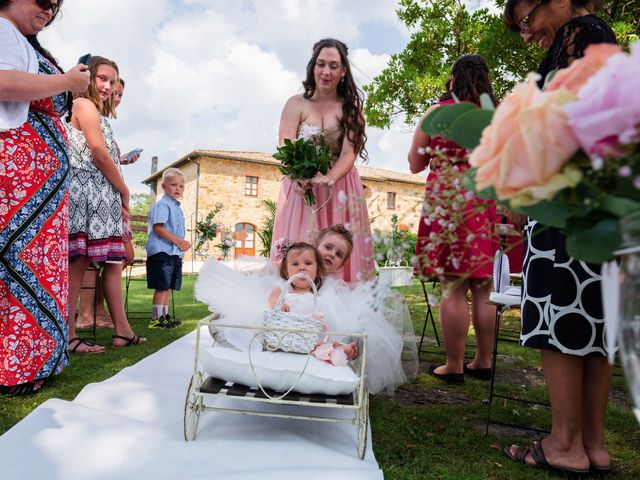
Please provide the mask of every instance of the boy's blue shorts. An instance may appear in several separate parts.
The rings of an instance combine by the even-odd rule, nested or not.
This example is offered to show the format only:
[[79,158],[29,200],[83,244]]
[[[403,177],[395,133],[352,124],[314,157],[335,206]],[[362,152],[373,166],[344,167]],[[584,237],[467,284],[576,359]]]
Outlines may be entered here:
[[160,290],[160,291],[171,290],[180,291],[182,282],[182,260],[180,256],[176,255],[171,255],[161,252],[147,258],[146,266],[147,274],[147,284],[149,289]]

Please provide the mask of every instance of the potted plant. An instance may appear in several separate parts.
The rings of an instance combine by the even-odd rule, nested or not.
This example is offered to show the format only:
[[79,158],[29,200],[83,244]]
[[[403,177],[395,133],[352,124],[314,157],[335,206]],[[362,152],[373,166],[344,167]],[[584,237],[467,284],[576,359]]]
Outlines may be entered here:
[[376,265],[378,265],[378,273],[380,280],[388,283],[392,286],[406,286],[411,285],[413,277],[413,268],[411,265],[411,258],[415,249],[416,237],[410,231],[408,227],[398,223],[398,218],[396,214],[391,217],[391,231],[384,233],[376,231],[373,236]]

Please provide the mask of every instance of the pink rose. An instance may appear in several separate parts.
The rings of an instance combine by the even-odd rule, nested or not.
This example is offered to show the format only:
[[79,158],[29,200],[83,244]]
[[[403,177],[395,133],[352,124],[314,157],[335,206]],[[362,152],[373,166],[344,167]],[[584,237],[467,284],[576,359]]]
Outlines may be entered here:
[[610,57],[623,51],[619,45],[602,43],[591,45],[585,50],[585,55],[581,58],[573,61],[571,65],[567,68],[559,70],[544,90],[551,91],[559,89],[564,89],[574,94],[598,71],[605,65]]
[[560,189],[575,185],[579,179],[575,169],[563,170],[566,162],[578,149],[578,144],[568,125],[566,117],[559,107],[575,98],[565,90],[543,92],[536,86],[536,75],[530,75],[526,82],[516,85],[513,91],[497,108],[491,123],[482,133],[480,145],[473,150],[468,163],[477,168],[476,176],[476,189],[482,190],[490,186],[494,188],[498,199],[510,199],[513,206],[536,204],[542,199],[549,199]]
[[589,154],[598,154],[608,156],[618,156],[622,153],[617,147],[621,144],[630,143],[629,139],[638,138],[640,121],[640,96],[637,92],[640,75],[640,42],[636,42],[632,47],[630,55],[619,53],[611,57],[604,67],[594,74],[578,92],[577,100],[562,107],[575,134],[583,150]]

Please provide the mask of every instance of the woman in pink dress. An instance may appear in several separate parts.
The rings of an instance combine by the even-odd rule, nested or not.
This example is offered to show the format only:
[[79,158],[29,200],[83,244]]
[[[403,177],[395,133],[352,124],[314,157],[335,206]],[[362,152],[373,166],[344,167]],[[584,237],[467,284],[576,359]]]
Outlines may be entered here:
[[[416,174],[429,166],[431,170],[427,179],[425,201],[419,228],[416,252],[419,260],[415,270],[421,275],[438,277],[442,286],[443,296],[440,306],[440,319],[445,340],[446,364],[429,369],[429,373],[449,383],[463,383],[465,374],[484,381],[489,379],[495,319],[495,307],[487,305],[490,289],[494,254],[500,245],[494,229],[497,219],[494,206],[476,197],[464,188],[463,175],[469,168],[465,149],[450,141],[439,137],[429,137],[420,129],[425,117],[440,105],[453,103],[453,100],[444,100],[429,108],[416,129],[408,156],[411,172]],[[462,101],[479,104],[481,94],[485,92],[493,97],[487,64],[479,55],[463,55],[453,64],[450,84],[451,92]],[[470,322],[467,294],[470,290],[472,294],[472,318],[476,336],[477,350],[473,361],[464,366],[464,350]]]
[[[283,238],[299,241],[311,241],[316,232],[339,223],[345,225],[353,234],[353,250],[349,260],[341,272],[344,280],[348,282],[370,278],[374,271],[371,232],[363,186],[354,164],[358,155],[366,159],[365,143],[366,139],[364,117],[362,113],[362,94],[353,80],[347,55],[347,47],[343,42],[333,39],[322,39],[314,45],[312,57],[307,66],[306,78],[303,82],[304,93],[293,96],[285,104],[279,125],[279,144],[283,145],[285,139],[308,138],[322,134],[332,153],[333,163],[327,175],[319,173],[309,182],[284,177],[278,199],[273,236],[274,243]],[[311,207],[305,204],[303,194],[308,185],[312,187],[317,202]]]

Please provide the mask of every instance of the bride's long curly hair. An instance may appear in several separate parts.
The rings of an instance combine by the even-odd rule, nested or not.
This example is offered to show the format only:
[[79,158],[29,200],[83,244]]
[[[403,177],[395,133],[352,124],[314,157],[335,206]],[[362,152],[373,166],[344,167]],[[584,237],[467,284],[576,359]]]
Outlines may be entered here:
[[[325,38],[315,43],[313,47],[313,54],[306,68],[306,79],[302,82],[304,89],[303,98],[308,99],[314,95],[316,88],[314,73],[315,64],[320,53],[323,48],[336,48],[340,55],[342,64],[345,68],[345,75],[338,85],[337,90],[338,96],[342,98],[342,111],[341,126],[347,137],[354,145],[356,154],[361,156],[364,161],[369,160],[365,145],[367,138],[365,131],[365,121],[363,113],[363,93],[356,85],[352,75],[348,54],[348,47],[341,41],[331,38]],[[343,141],[344,132],[339,140]]]

